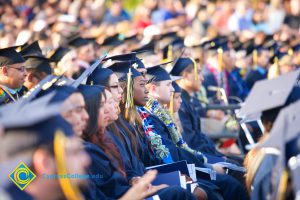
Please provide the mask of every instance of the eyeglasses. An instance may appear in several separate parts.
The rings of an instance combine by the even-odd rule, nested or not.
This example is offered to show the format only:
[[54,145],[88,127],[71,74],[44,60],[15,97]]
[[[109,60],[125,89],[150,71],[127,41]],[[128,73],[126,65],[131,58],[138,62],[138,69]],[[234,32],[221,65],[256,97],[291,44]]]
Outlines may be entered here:
[[23,66],[20,68],[9,66],[7,67],[12,68],[19,71],[20,72],[25,72],[26,70],[25,66]]

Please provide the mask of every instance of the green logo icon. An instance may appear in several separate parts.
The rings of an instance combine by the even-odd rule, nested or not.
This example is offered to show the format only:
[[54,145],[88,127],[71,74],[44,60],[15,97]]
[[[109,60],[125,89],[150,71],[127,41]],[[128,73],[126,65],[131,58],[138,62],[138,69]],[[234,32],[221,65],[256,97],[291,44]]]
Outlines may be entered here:
[[29,184],[36,178],[36,176],[22,161],[9,175],[9,179],[15,183],[21,190],[24,190],[28,185]]

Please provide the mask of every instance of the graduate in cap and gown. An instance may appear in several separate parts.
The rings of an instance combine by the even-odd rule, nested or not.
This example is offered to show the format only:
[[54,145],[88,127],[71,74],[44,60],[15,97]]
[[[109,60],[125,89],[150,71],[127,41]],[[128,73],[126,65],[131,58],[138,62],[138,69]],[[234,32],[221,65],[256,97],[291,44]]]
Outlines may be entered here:
[[[90,159],[82,149],[81,143],[74,135],[71,125],[64,120],[59,114],[62,109],[59,103],[49,106],[49,97],[39,99],[28,103],[17,111],[14,109],[8,109],[12,112],[6,112],[0,118],[0,123],[4,128],[4,132],[1,137],[1,186],[11,199],[84,199],[79,189],[87,186],[87,181],[83,179],[53,179],[47,177],[60,174],[85,174],[85,168],[90,164]],[[31,170],[24,176],[12,171],[20,164],[25,165]],[[25,190],[20,189],[15,183],[16,183]],[[8,177],[13,177],[14,183]],[[76,168],[73,163],[77,163]],[[13,107],[18,105],[11,104]]]
[[38,41],[36,41],[29,45],[28,45],[21,50],[20,53],[25,60],[26,60],[25,65],[26,70],[27,72],[27,76],[25,80],[24,84],[22,88],[22,91],[24,94],[29,90],[34,87],[43,79],[48,75],[52,74],[52,69],[50,64],[51,60],[47,58],[43,55],[40,47],[38,43]]
[[[130,185],[126,177],[126,172],[123,165],[120,153],[111,138],[107,137],[105,129],[109,122],[109,114],[111,107],[107,101],[108,98],[112,98],[109,91],[104,91],[104,87],[94,85],[94,86],[82,86],[82,92],[85,97],[88,112],[90,117],[88,125],[82,136],[85,141],[84,143],[85,149],[91,157],[92,163],[87,171],[90,175],[100,173],[102,178],[92,180],[93,190],[91,191],[90,198],[94,199],[99,197],[98,192],[102,192],[109,198],[118,199],[130,189]],[[158,192],[161,199],[195,199],[192,195],[180,187],[169,187]],[[95,106],[99,108],[95,109]],[[94,103],[99,104],[94,105]]]
[[[275,191],[271,189],[273,184],[271,180],[272,172],[273,169],[268,166],[274,166],[278,159],[278,155],[282,154],[275,144],[275,148],[261,148],[269,146],[260,144],[266,144],[269,139],[275,137],[283,141],[282,137],[272,135],[273,129],[276,130],[274,123],[278,117],[279,112],[284,108],[300,99],[300,87],[296,84],[299,74],[299,70],[298,70],[271,80],[260,81],[255,84],[240,112],[240,116],[246,118],[252,115],[261,115],[261,119],[264,126],[265,133],[263,137],[256,147],[249,152],[245,162],[246,167],[248,168],[248,172],[246,175],[246,183],[252,199],[264,199],[268,196],[272,196]],[[280,178],[277,177],[275,184],[277,184]],[[276,140],[272,143],[276,144]]]
[[8,47],[10,48],[0,49],[0,106],[9,103],[14,102],[19,99],[22,95],[20,92],[21,89],[23,84],[24,84],[27,73],[25,68],[24,65],[25,60],[22,57],[15,49],[15,47]]
[[126,124],[119,114],[119,105],[122,99],[123,92],[123,88],[121,86],[117,76],[111,69],[107,68],[98,68],[87,78],[87,84],[92,85],[101,85],[108,89],[111,93],[114,101],[115,101],[115,106],[117,110],[118,118],[116,119],[114,114],[113,119],[107,129],[110,135],[121,152],[123,162],[125,165],[126,172],[129,182],[141,177],[145,173],[145,169],[144,164],[140,161],[138,153],[138,145],[136,137],[130,128],[128,124]]
[[245,77],[245,81],[249,89],[251,90],[255,82],[261,80],[266,79],[268,74],[268,68],[270,56],[269,50],[263,46],[259,46],[255,47],[252,46],[252,48],[248,49],[248,54],[251,53],[253,54],[251,54],[253,57],[253,69],[252,69],[247,73]]
[[[218,172],[222,173],[222,169],[220,172],[220,166],[208,164],[205,156],[201,152],[191,149],[185,142],[178,131],[176,126],[168,110],[163,107],[169,103],[170,103],[172,94],[174,90],[171,77],[163,67],[163,65],[158,65],[153,67],[147,68],[147,75],[151,77],[148,78],[153,78],[153,81],[147,85],[149,92],[149,100],[144,108],[148,111],[149,115],[146,123],[151,123],[153,131],[155,130],[164,140],[166,145],[170,151],[171,154],[174,161],[185,160],[189,163],[194,163],[197,167],[206,166],[218,170]],[[229,188],[223,187],[230,182],[231,189],[239,191],[240,196],[244,191],[239,183],[231,177],[227,177],[223,175],[218,175],[217,179],[214,183],[219,186],[222,192],[224,192],[224,199],[232,198],[232,195],[229,197],[227,192]],[[203,185],[211,189],[213,188],[211,183],[202,182]],[[200,165],[198,159],[204,160]],[[210,196],[210,198],[216,198],[216,196]]]

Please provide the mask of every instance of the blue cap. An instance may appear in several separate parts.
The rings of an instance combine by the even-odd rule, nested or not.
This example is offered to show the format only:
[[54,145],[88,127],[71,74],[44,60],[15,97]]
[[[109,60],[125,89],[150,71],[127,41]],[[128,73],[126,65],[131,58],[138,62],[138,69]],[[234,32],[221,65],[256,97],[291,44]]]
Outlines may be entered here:
[[42,51],[39,45],[38,41],[36,41],[32,43],[23,48],[22,49],[19,53],[23,56],[22,57],[26,59],[27,58],[32,57],[30,56],[37,57],[44,57],[44,54],[43,56]]
[[49,103],[60,103],[64,102],[67,98],[75,92],[77,91],[77,89],[73,87],[65,85],[61,86],[53,85],[53,86],[47,89],[48,90],[42,90],[38,95],[37,93],[37,98],[39,98],[46,95],[51,93],[54,92],[54,96],[51,99]]
[[77,33],[75,34],[73,34],[65,38],[64,39],[62,42],[62,46],[64,46],[72,48],[78,48],[86,45],[90,43],[91,43],[91,41],[87,39],[83,38]]
[[65,47],[59,47],[51,54],[52,55],[48,58],[52,61],[57,63],[72,49]]
[[179,86],[174,80],[172,83],[172,85],[174,89],[174,93],[181,93],[182,90]]
[[7,65],[11,65],[20,63],[24,63],[25,61],[22,56],[22,55],[18,53],[15,49],[15,47],[7,47],[9,48],[0,49],[0,67],[3,66]]
[[123,44],[123,43],[120,38],[119,35],[120,34],[116,34],[112,36],[110,36],[108,37],[104,39],[105,40],[101,43],[101,47],[112,47],[110,48],[116,47],[122,44]]
[[96,68],[94,72],[88,77],[86,84],[89,85],[99,85],[106,86],[107,84],[108,78],[114,73],[111,69],[107,68],[98,68],[100,67]]
[[108,55],[105,55],[103,56],[99,59],[98,59],[89,67],[71,84],[73,87],[77,87],[85,80],[87,80],[88,76],[92,74],[94,71],[96,69],[100,67],[101,63],[105,57]]
[[153,78],[153,81],[158,82],[160,81],[171,80],[171,76],[169,74],[162,66],[162,64],[154,66],[153,66],[149,68],[147,68],[147,75],[150,75],[151,78]]
[[137,53],[135,52],[131,52],[131,53],[116,55],[109,57],[105,58],[104,61],[110,60],[115,61],[128,61],[132,62],[132,66],[136,69],[138,69],[145,68],[145,67],[142,61],[137,57]]
[[192,59],[188,58],[178,58],[173,67],[170,73],[171,75],[176,76],[180,76],[183,71],[187,68],[192,65],[193,67],[194,65],[194,61],[193,63]]
[[130,61],[122,61],[118,62],[115,62],[110,66],[109,67],[118,77],[120,81],[123,81],[127,79],[127,73],[128,73],[130,69],[132,74],[131,77],[133,80],[135,77],[142,76],[142,74],[136,70],[136,69],[132,67],[132,62]]
[[292,47],[294,48],[292,48],[294,52],[296,52],[300,51],[300,43],[294,46]]
[[105,88],[105,87],[98,85],[79,85],[78,89],[81,94],[83,95],[85,100],[87,100],[97,95],[99,95],[104,92]]

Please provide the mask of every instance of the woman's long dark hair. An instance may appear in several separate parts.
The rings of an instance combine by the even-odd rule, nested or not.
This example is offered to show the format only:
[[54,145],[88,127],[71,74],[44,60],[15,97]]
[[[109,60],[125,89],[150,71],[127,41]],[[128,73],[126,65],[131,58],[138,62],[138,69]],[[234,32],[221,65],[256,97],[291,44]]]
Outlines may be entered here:
[[118,165],[115,165],[116,169],[117,170],[125,177],[126,177],[126,173],[125,172],[120,154],[120,153],[112,140],[100,131],[98,125],[98,114],[100,107],[101,100],[102,98],[106,98],[104,92],[100,95],[94,95],[85,100],[86,106],[87,111],[89,115],[89,120],[87,126],[87,127],[83,133],[83,136],[82,136],[84,140],[89,141],[97,145],[103,150],[113,163],[115,163]]
[[[125,142],[123,137],[121,133],[120,132],[121,130],[125,132],[131,142],[131,147],[133,151],[137,158],[139,158],[138,151],[138,146],[137,141],[136,134],[129,130],[128,128],[120,118],[120,115],[119,118],[114,122],[107,127],[107,131],[108,130],[117,136],[123,143],[125,146]],[[103,83],[105,87],[109,89],[109,81],[111,76],[110,75],[107,79],[103,80]],[[124,109],[121,108],[121,112],[123,110],[126,108],[124,106]],[[123,98],[124,100],[124,95]]]

